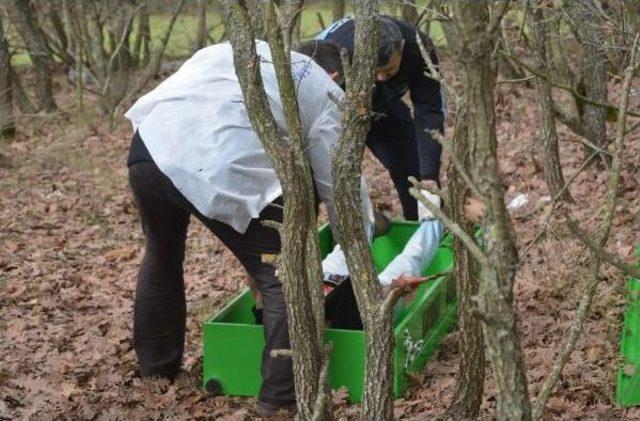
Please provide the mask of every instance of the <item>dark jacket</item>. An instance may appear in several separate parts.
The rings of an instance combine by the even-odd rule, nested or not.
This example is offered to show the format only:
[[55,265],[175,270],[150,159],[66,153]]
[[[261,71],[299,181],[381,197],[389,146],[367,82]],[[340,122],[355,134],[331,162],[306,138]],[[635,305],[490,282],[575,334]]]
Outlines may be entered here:
[[[402,21],[390,17],[399,27],[405,41],[399,72],[392,78],[382,83],[377,82],[373,97],[373,111],[377,113],[388,114],[408,90],[413,106],[414,121],[417,139],[420,168],[420,176],[424,179],[438,180],[442,147],[428,132],[432,130],[442,131],[444,123],[443,101],[440,90],[440,83],[424,74],[430,72],[422,56],[416,37],[418,32],[414,26]],[[353,19],[345,19],[330,27],[322,37],[326,40],[330,40],[347,49],[351,59],[353,54],[355,25]],[[419,32],[423,42],[430,54],[431,61],[438,66],[438,60],[433,42],[425,33]],[[373,123],[372,131],[381,125]]]

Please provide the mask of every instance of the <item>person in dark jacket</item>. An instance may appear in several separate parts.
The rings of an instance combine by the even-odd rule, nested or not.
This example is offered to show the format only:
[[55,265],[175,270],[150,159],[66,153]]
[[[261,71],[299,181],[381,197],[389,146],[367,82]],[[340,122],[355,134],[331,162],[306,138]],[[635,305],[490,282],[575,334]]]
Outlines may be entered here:
[[[389,172],[399,196],[405,219],[418,220],[420,215],[425,209],[409,193],[409,176],[413,176],[435,186],[439,185],[439,174],[442,146],[431,136],[430,131],[444,131],[444,107],[439,83],[430,77],[428,67],[422,56],[417,39],[419,34],[435,66],[439,64],[433,43],[428,36],[406,22],[382,15],[379,19],[379,39],[378,66],[376,70],[376,85],[373,96],[373,108],[374,114],[366,145]],[[345,18],[334,23],[315,38],[331,41],[346,49],[352,59],[354,48],[355,24],[353,18]],[[408,92],[413,106],[413,114],[402,98]]]

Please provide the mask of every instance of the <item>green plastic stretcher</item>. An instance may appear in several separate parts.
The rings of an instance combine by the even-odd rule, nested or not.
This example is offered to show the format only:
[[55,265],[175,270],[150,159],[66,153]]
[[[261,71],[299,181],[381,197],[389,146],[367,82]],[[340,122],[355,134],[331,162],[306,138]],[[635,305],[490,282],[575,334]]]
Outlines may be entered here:
[[[622,363],[618,372],[617,381],[616,401],[619,405],[626,406],[640,405],[640,280],[633,278],[629,278],[627,285],[627,304],[622,331],[621,348]],[[640,259],[640,244],[635,252]],[[640,269],[640,261],[638,266]]]
[[[204,323],[203,386],[209,393],[236,396],[254,396],[258,394],[261,381],[260,364],[264,342],[262,325],[256,325],[251,309],[254,303],[250,291],[246,290]],[[408,388],[407,373],[420,371],[453,326],[456,318],[456,304],[455,281],[450,273],[420,286],[411,305],[396,314],[394,331],[395,341],[393,368],[393,383],[394,395],[399,398]],[[365,355],[363,331],[326,329],[326,340],[332,342],[332,352],[329,369],[330,384],[333,389],[347,388],[349,402],[360,402],[362,397]],[[387,235],[376,238],[372,245],[372,254],[377,270],[381,271],[400,252],[418,227],[418,223],[393,221]],[[449,271],[453,266],[453,254],[451,246],[451,238],[448,234],[443,240],[430,266],[424,272],[425,276]],[[319,239],[323,257],[332,250],[334,244],[328,225],[319,229]]]

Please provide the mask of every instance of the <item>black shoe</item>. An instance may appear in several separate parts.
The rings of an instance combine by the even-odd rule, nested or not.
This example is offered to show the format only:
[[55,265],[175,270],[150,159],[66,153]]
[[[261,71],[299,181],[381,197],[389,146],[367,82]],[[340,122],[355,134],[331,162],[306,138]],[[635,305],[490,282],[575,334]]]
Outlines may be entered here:
[[257,412],[261,417],[266,418],[271,418],[278,417],[278,419],[293,419],[297,411],[295,403],[277,404],[273,404],[261,401],[257,401]]

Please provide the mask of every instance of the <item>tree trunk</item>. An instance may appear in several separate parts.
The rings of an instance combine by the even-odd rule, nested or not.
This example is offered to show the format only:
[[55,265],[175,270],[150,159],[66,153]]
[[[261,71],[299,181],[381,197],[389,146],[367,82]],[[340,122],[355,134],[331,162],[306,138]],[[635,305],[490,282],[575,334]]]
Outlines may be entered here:
[[259,70],[260,60],[256,53],[253,34],[248,10],[235,1],[225,0],[224,4],[230,39],[234,53],[234,63],[245,101],[249,117],[275,169],[283,189],[284,207],[283,222],[279,229],[283,248],[277,259],[278,274],[282,283],[286,304],[299,418],[324,420],[331,418],[326,371],[328,367],[328,354],[323,346],[324,316],[322,301],[318,299],[321,287],[321,270],[317,238],[314,228],[300,230],[300,227],[315,227],[316,221],[313,187],[311,172],[306,156],[306,141],[302,134],[294,83],[291,74],[290,52],[286,51],[273,6],[270,2],[265,3],[265,14],[273,62],[278,79],[287,129],[287,137],[281,137],[269,106]]
[[402,18],[403,20],[412,24],[415,24],[418,18],[418,15],[416,7],[416,0],[405,0],[402,9]]
[[[570,22],[576,32],[583,49],[580,77],[580,85],[584,88],[584,96],[601,103],[607,103],[607,58],[604,48],[603,35],[601,31],[602,23],[598,18],[598,7],[595,0],[585,0],[583,1],[564,1],[563,6],[570,18]],[[606,109],[579,100],[579,108],[581,112],[582,121],[589,140],[598,147],[603,147],[606,142]],[[586,156],[590,155],[593,151],[588,148],[584,151]]]
[[[454,269],[458,306],[458,330],[460,338],[459,348],[460,354],[460,362],[456,382],[456,390],[451,404],[447,412],[448,417],[453,420],[466,419],[474,419],[478,417],[484,389],[485,369],[484,339],[482,332],[482,325],[474,313],[476,306],[472,298],[478,293],[478,262],[456,236],[454,240],[455,264]],[[448,168],[448,202],[450,210],[451,219],[459,225],[472,237],[474,236],[473,224],[465,218],[464,206],[469,195],[469,191],[460,175],[451,162]],[[469,171],[469,147],[466,103],[458,112],[452,145],[452,152]]]
[[332,0],[331,2],[332,12],[332,16],[333,22],[343,18],[345,14],[346,10],[345,0]]
[[269,28],[264,28],[263,23],[262,15],[260,5],[260,0],[245,0],[250,18],[252,27],[256,38],[259,39],[265,39],[266,31]]
[[136,67],[138,68],[142,67],[146,67],[149,61],[150,26],[149,19],[148,5],[143,2],[138,12],[138,26],[133,48],[132,51],[132,57]]
[[197,0],[198,30],[195,43],[194,42],[193,50],[196,51],[206,46],[208,35],[206,20],[207,14],[207,2],[204,0]]
[[45,39],[40,29],[40,27],[28,1],[22,0],[7,0],[6,4],[11,18],[19,32],[25,42],[29,56],[33,64],[37,82],[36,89],[39,105],[39,109],[48,112],[56,111],[57,107],[53,97],[51,71],[50,67],[51,57],[47,49]]
[[496,382],[497,402],[497,419],[502,420],[527,420],[531,418],[531,409],[519,338],[517,330],[517,318],[513,304],[513,284],[517,267],[517,252],[514,233],[505,204],[497,157],[497,143],[495,121],[495,107],[493,93],[495,81],[494,65],[492,55],[496,40],[495,30],[499,23],[490,23],[487,2],[451,2],[453,19],[460,41],[460,49],[454,54],[461,67],[462,85],[467,97],[469,108],[469,127],[471,175],[486,205],[486,215],[484,221],[484,243],[487,261],[481,268],[481,280],[477,302]]
[[12,88],[10,68],[11,65],[8,45],[4,33],[4,29],[2,16],[0,13],[0,139],[5,138],[12,138],[15,134],[15,123],[13,111]]
[[[537,76],[536,83],[539,97],[538,106],[539,119],[540,123],[539,136],[542,143],[542,159],[545,178],[551,195],[555,199],[573,202],[568,189],[564,189],[565,184],[559,157],[558,142],[554,112],[554,103],[552,95],[551,85],[547,79]],[[534,63],[538,72],[543,74],[547,72],[549,60],[546,47],[548,43],[548,16],[543,16],[543,7],[532,5],[530,10],[532,18],[530,26]]]
[[388,420],[393,418],[392,369],[392,359],[394,346],[392,309],[398,295],[393,291],[384,299],[373,263],[361,216],[360,184],[361,164],[367,133],[369,129],[372,92],[378,37],[376,16],[378,12],[378,2],[359,0],[354,2],[356,24],[352,70],[345,72],[347,91],[343,119],[343,131],[334,155],[332,168],[334,177],[335,205],[338,218],[338,239],[344,250],[354,291],[364,328],[366,352],[364,389],[363,394],[363,418],[367,420]]
[[631,25],[636,33],[640,33],[640,3],[634,0],[623,0],[626,8],[630,25]]
[[22,113],[29,114],[34,114],[36,111],[23,87],[19,77],[11,65],[8,68],[10,75],[12,90],[12,96],[18,108]]
[[[48,15],[55,36],[51,35],[48,36],[49,43],[49,48],[52,52],[52,54],[59,58],[65,64],[65,71],[68,71],[69,67],[73,66],[73,59],[69,49],[69,36],[66,31],[64,23],[58,10],[64,14],[65,6],[64,2],[59,2],[49,1],[46,12]],[[48,35],[45,32],[45,37]]]

